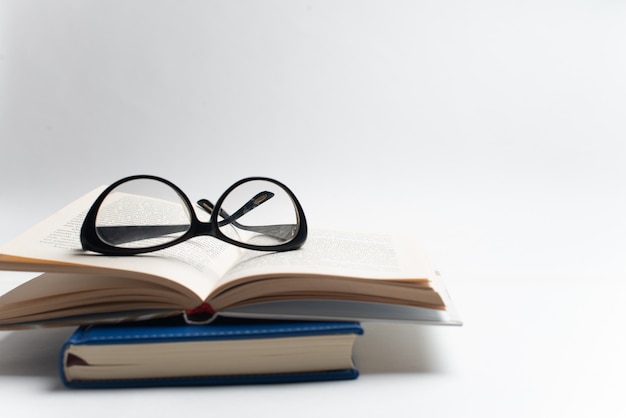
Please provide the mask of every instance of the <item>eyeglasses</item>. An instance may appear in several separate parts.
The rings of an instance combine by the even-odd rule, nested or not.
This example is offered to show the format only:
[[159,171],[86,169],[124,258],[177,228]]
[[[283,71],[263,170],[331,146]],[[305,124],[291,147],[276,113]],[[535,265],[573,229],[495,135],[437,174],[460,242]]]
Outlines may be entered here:
[[90,208],[83,223],[80,236],[83,249],[109,255],[131,255],[161,250],[198,236],[210,236],[245,249],[268,251],[284,251],[297,249],[303,245],[307,236],[307,225],[302,207],[290,189],[276,180],[262,177],[250,177],[238,181],[225,191],[215,205],[205,199],[198,200],[198,207],[210,214],[210,221],[201,222],[188,197],[176,185],[162,178],[148,175],[137,175],[121,179],[107,187]]

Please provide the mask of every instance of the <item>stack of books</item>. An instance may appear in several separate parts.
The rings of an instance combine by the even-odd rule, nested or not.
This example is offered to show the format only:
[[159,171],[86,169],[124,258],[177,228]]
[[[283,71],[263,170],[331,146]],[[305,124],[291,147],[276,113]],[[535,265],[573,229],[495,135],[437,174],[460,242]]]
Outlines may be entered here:
[[410,240],[400,235],[323,230],[310,230],[306,245],[295,251],[264,253],[244,250],[209,238],[198,238],[155,253],[126,257],[94,255],[82,251],[79,237],[82,220],[98,193],[97,188],[0,248],[0,269],[43,273],[0,296],[0,329],[20,329],[33,327],[77,325],[78,329],[60,351],[60,369],[63,382],[72,387],[105,387],[282,382],[357,378],[358,372],[351,356],[356,337],[363,333],[362,321],[404,321],[431,324],[461,324],[440,279],[421,250]]

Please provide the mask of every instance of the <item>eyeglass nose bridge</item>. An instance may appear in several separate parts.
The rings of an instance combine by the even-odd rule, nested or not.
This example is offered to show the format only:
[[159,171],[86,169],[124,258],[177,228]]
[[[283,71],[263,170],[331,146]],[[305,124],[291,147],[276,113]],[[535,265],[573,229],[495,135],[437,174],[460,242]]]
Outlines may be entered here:
[[201,221],[196,217],[195,221],[191,223],[190,228],[188,232],[188,237],[201,236],[211,236],[215,237],[217,229],[218,229],[216,224],[210,221],[207,222]]

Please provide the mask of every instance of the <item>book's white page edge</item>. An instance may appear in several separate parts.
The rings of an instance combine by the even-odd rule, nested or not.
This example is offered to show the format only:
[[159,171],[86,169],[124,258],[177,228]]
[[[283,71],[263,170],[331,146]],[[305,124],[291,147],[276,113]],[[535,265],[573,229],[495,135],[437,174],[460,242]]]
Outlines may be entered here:
[[440,310],[380,303],[330,300],[299,300],[297,301],[287,301],[267,302],[233,308],[221,312],[217,315],[229,317],[248,318],[308,320],[355,321],[389,321],[398,322],[402,321],[438,325],[462,325],[460,318],[456,315],[456,311]]

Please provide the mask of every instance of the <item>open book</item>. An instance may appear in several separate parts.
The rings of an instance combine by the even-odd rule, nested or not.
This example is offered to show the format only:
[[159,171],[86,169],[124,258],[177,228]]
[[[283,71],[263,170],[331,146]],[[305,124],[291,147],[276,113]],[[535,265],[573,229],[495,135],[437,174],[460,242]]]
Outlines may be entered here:
[[187,312],[190,318],[217,316],[284,319],[349,320],[404,320],[440,324],[459,324],[441,281],[421,251],[407,238],[395,235],[313,230],[300,250],[270,253],[245,250],[208,237],[198,237],[167,249],[143,255],[125,256],[106,256],[82,251],[79,235],[84,215],[103,188],[99,188],[89,193],[0,248],[0,269],[44,273],[0,296],[0,329],[47,325],[66,325],[167,316]]

